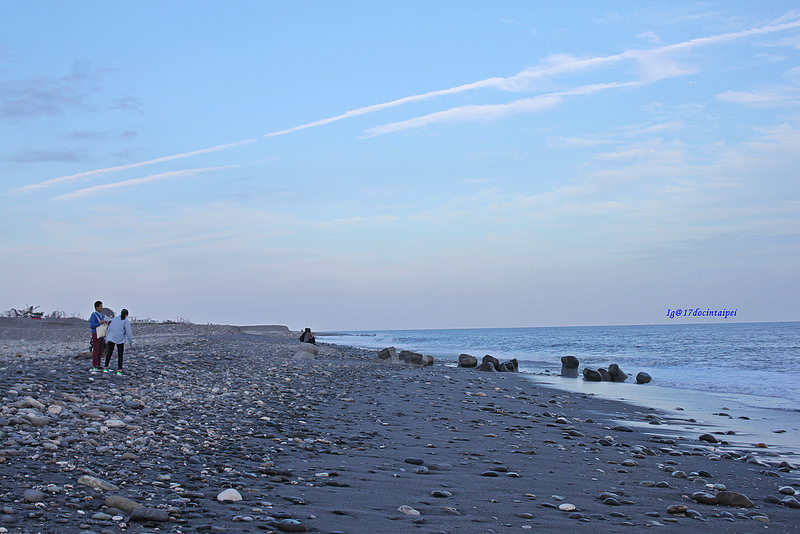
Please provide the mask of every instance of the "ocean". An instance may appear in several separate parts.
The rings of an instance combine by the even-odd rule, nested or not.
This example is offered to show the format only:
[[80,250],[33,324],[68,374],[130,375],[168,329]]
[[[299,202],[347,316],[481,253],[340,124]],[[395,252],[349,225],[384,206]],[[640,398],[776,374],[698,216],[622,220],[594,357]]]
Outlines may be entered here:
[[565,355],[577,356],[581,367],[606,367],[614,362],[629,375],[628,383],[642,370],[652,376],[651,384],[677,390],[691,390],[751,397],[756,405],[792,410],[800,410],[800,322],[771,322],[765,323],[676,324],[629,326],[554,327],[356,331],[330,333],[317,338],[322,342],[379,350],[391,346],[399,350],[411,350],[434,356],[439,361],[455,364],[460,353],[468,353],[480,359],[487,353],[503,361],[513,358],[518,360],[521,372],[533,375],[558,374],[561,367],[560,358]]

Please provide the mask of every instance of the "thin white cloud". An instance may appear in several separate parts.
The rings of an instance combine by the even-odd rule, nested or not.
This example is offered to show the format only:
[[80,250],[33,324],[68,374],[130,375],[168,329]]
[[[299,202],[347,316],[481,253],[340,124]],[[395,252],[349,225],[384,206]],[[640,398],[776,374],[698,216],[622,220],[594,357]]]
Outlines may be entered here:
[[542,95],[532,98],[518,100],[505,104],[475,105],[461,106],[411,119],[387,124],[368,129],[365,133],[367,137],[371,137],[404,130],[423,127],[437,122],[455,121],[493,120],[517,113],[530,113],[550,109],[561,103],[564,97],[590,94],[604,90],[636,86],[639,82],[620,82],[622,83],[594,84],[580,87],[575,89]]
[[356,216],[352,217],[320,222],[317,226],[323,229],[330,229],[343,226],[357,226],[392,223],[397,221],[401,218],[391,215],[378,215],[369,217]]
[[257,139],[248,139],[233,143],[215,146],[184,153],[177,154],[140,162],[94,170],[51,179],[38,183],[24,186],[11,192],[19,193],[28,192],[41,189],[62,183],[72,181],[80,178],[113,172],[121,171],[174,160],[181,159],[203,154],[211,153],[236,147],[254,142]]
[[648,30],[638,34],[637,37],[645,41],[655,44],[661,44],[661,39],[657,34],[652,31]]
[[114,183],[100,185],[82,189],[66,194],[54,197],[54,200],[67,200],[84,197],[104,191],[126,187],[131,187],[155,181],[164,180],[181,177],[191,176],[202,173],[237,167],[240,165],[229,165],[203,168],[186,169],[155,174]]
[[383,103],[372,105],[348,111],[339,115],[299,125],[294,127],[265,134],[264,137],[270,137],[282,135],[302,130],[335,122],[353,117],[371,113],[398,106],[405,104],[442,96],[459,93],[465,91],[482,88],[490,87],[494,87],[502,85],[505,78],[499,77],[495,77],[447,89],[432,91],[427,93],[410,96]]
[[781,106],[789,104],[793,105],[797,103],[798,95],[775,90],[766,90],[764,91],[727,91],[717,95],[717,99],[723,102],[735,104],[740,104],[752,107],[768,107]]

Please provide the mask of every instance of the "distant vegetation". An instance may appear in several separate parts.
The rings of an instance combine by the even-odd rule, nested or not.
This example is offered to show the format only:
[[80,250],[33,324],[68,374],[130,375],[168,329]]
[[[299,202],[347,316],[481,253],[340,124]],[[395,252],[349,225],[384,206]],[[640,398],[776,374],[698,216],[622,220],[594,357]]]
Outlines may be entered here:
[[69,318],[80,318],[80,316],[75,314],[69,314],[66,312],[58,310],[53,311],[48,314],[40,311],[35,311],[40,307],[38,306],[27,305],[21,309],[13,308],[2,313],[2,316],[7,317],[25,317],[38,319],[43,318],[52,318],[56,319]]
[[[46,318],[51,319],[58,319],[75,318],[89,320],[79,314],[56,310],[46,314],[38,310],[39,306],[27,305],[19,309],[13,308],[1,313],[0,317],[20,317],[38,319]],[[175,320],[158,321],[149,317],[143,318],[132,316],[129,319],[134,323],[155,323],[178,324],[193,324],[186,318],[181,317]]]

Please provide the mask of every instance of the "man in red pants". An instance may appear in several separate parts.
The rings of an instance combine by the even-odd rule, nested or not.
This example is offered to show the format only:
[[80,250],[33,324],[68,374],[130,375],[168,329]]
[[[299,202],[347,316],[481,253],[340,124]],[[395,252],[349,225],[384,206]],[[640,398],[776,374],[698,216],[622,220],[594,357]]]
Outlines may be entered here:
[[101,311],[103,307],[102,301],[96,301],[94,305],[95,310],[90,317],[90,326],[92,334],[92,371],[100,371],[101,361],[101,356],[104,352],[105,346],[105,337],[97,338],[97,327],[108,322],[104,317]]

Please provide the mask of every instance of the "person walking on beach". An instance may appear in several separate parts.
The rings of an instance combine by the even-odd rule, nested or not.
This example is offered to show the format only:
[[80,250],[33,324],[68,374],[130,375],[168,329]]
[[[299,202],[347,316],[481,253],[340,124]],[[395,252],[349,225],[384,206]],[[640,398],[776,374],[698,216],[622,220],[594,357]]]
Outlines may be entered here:
[[302,333],[299,339],[302,342],[310,343],[312,344],[316,344],[315,339],[315,337],[310,328],[306,327],[304,331]]
[[89,323],[92,334],[91,342],[92,344],[92,371],[100,371],[102,353],[105,347],[104,337],[98,337],[97,332],[97,328],[108,323],[102,313],[103,305],[102,301],[97,300],[94,304],[95,311],[91,314]]
[[106,336],[106,343],[107,347],[105,361],[104,372],[108,372],[110,360],[116,345],[118,356],[118,366],[117,375],[122,375],[124,346],[126,336],[131,346],[133,342],[130,322],[127,318],[129,313],[127,309],[123,309],[117,317],[113,318],[108,328]]

